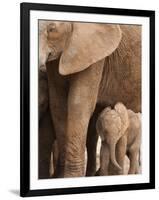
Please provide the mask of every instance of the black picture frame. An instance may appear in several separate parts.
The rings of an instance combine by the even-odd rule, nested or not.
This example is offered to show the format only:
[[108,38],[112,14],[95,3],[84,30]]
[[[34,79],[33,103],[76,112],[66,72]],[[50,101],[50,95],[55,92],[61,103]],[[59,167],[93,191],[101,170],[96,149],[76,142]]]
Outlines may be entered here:
[[[20,84],[21,84],[20,90],[21,94],[21,105],[20,109],[21,111],[20,115],[21,123],[20,130],[21,134],[20,145],[20,194],[23,197],[45,195],[74,194],[79,193],[93,193],[98,192],[119,191],[130,190],[151,189],[155,189],[155,11],[145,10],[118,9],[116,8],[92,7],[75,6],[67,5],[59,5],[27,3],[21,3],[20,7],[21,39],[21,60],[20,64],[21,70],[21,80]],[[124,185],[110,185],[81,187],[67,188],[52,189],[48,189],[30,190],[30,135],[30,95],[30,69],[29,62],[30,58],[29,54],[30,50],[30,43],[29,45],[30,37],[30,10],[49,11],[69,12],[82,13],[105,14],[129,16],[148,17],[150,21],[150,63],[149,62],[150,70],[150,75],[149,73],[150,82],[150,131],[149,129],[150,135],[150,178],[149,183],[123,184]]]

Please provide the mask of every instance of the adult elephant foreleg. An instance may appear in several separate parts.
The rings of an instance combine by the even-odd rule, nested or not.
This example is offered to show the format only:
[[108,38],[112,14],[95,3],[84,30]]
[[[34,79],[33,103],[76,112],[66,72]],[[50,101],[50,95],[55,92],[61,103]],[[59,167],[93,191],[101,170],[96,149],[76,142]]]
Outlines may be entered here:
[[102,74],[104,61],[102,60],[93,65],[87,69],[79,73],[72,75],[70,81],[70,85],[68,97],[68,103],[67,126],[67,131],[65,147],[66,148],[65,163],[64,173],[64,177],[77,177],[84,176],[85,156],[86,141],[88,125],[91,116],[95,108],[98,92],[100,82]]
[[96,125],[97,115],[93,115],[93,116],[90,121],[89,123],[87,137],[87,144],[86,142],[87,150],[87,161],[86,176],[94,176],[96,172],[96,167],[97,147],[98,135],[96,129]]

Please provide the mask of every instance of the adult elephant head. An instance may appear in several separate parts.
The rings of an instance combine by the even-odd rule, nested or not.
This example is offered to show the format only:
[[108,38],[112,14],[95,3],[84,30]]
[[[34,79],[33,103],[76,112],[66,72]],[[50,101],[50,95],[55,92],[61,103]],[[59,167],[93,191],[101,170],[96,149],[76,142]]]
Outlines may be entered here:
[[[119,25],[108,24],[86,23],[47,21],[40,21],[39,26],[39,63],[41,68],[45,69],[45,64],[47,69],[48,77],[50,106],[52,117],[54,123],[59,149],[59,156],[56,175],[58,177],[65,177],[84,176],[84,164],[85,156],[84,156],[88,126],[91,116],[92,116],[99,98],[99,91],[101,87],[101,81],[103,77],[105,59],[111,56],[113,52],[115,52],[121,42],[122,36],[122,32]],[[110,84],[106,83],[104,88],[105,88]],[[102,96],[101,98],[104,103],[105,101]]]
[[39,50],[39,59],[40,67],[44,66],[47,60],[54,60],[60,56],[59,71],[60,75],[67,75],[82,71],[98,61],[111,54],[118,46],[121,39],[121,31],[119,25],[109,25],[89,23],[81,23],[59,22],[55,22],[49,21],[45,22],[41,21],[40,24],[40,37]]

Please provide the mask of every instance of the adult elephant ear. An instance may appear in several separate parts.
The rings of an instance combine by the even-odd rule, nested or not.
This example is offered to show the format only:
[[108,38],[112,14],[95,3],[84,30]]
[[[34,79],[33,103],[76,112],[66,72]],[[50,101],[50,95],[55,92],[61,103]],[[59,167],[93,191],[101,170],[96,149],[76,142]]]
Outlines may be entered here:
[[120,28],[118,25],[106,24],[84,23],[73,23],[73,30],[71,35],[67,42],[67,44],[61,56],[59,67],[59,70],[60,74],[65,75],[71,74],[82,71],[83,70],[87,68],[92,64],[97,62],[105,57],[110,55],[118,46],[121,40],[122,35],[121,32]]

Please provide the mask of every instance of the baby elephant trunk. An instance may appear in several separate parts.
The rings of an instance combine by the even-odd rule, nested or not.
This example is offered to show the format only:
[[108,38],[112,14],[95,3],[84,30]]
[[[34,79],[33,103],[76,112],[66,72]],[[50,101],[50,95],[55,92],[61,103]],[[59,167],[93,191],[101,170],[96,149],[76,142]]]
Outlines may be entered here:
[[110,159],[113,165],[119,170],[121,170],[122,169],[120,165],[118,163],[116,159],[115,151],[116,147],[116,143],[115,142],[111,144],[110,145]]

